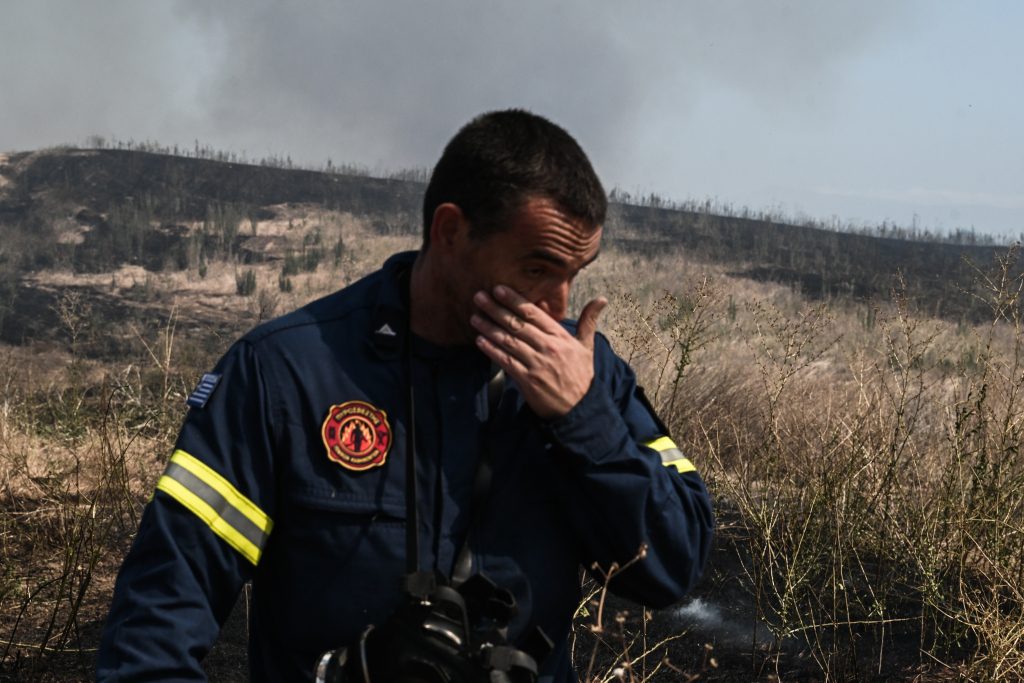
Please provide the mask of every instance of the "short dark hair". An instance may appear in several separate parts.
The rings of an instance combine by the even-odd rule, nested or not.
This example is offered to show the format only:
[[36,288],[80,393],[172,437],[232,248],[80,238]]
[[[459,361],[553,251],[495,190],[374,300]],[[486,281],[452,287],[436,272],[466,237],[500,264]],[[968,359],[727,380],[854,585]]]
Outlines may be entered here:
[[428,247],[434,212],[439,205],[449,202],[458,205],[471,223],[473,237],[482,238],[501,230],[510,216],[529,198],[540,197],[554,201],[559,209],[589,226],[596,227],[604,223],[607,207],[607,196],[586,155],[573,137],[561,127],[542,117],[520,108],[482,114],[470,121],[450,140],[433,170],[424,198],[423,209],[424,248]]

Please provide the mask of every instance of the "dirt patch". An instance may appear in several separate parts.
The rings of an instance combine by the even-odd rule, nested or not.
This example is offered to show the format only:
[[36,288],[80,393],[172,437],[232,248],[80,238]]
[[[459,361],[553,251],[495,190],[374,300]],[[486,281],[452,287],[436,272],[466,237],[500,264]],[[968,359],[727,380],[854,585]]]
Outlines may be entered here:
[[8,167],[9,156],[5,154],[0,154],[0,188],[5,187],[10,182],[6,175],[7,165]]
[[56,285],[60,277],[52,278],[46,285],[31,281],[19,283],[0,323],[0,340],[13,345],[54,345],[59,348],[75,347],[75,353],[82,359],[114,361],[146,356],[144,346],[169,328],[187,331],[189,344],[223,349],[221,339],[235,335],[252,323],[244,306],[226,305],[223,296],[207,302],[196,299],[186,305],[169,293],[133,278],[131,272],[114,277],[120,287],[111,292],[109,273],[92,277],[108,282],[106,286],[84,285]]

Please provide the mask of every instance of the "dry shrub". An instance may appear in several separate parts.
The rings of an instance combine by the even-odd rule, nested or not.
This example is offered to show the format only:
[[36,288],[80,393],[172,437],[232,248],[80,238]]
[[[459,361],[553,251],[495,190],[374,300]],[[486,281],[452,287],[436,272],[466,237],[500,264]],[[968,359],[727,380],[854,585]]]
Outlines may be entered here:
[[827,679],[844,680],[877,674],[906,676],[911,668],[954,671],[971,680],[1002,680],[1024,677],[1024,465],[1020,451],[1024,416],[1020,276],[1014,274],[1012,253],[979,282],[992,311],[992,324],[971,328],[914,316],[897,290],[894,305],[881,308],[812,305],[772,293],[752,297],[704,283],[641,304],[627,295],[619,301],[629,313],[612,331],[617,346],[636,366],[663,414],[710,483],[721,519],[729,521],[727,539],[743,567],[742,581],[758,612],[776,637],[768,648],[805,647]]
[[[572,309],[598,294],[614,293],[601,327],[635,368],[683,448],[687,449],[711,486],[722,524],[721,539],[736,555],[742,585],[776,638],[767,648],[805,647],[825,679],[865,678],[877,672],[893,678],[948,669],[972,681],[1024,678],[1024,471],[1020,454],[1024,379],[1019,280],[1007,264],[978,281],[993,313],[991,325],[972,327],[919,318],[904,304],[876,307],[839,301],[811,304],[785,286],[732,279],[718,269],[688,262],[667,251],[651,260],[609,251],[577,284]],[[0,637],[0,673],[22,680],[88,678],[114,576],[182,418],[184,396],[219,350],[192,348],[175,334],[174,312],[160,330],[136,330],[137,356],[103,366],[74,354],[83,317],[68,298],[61,312],[73,353],[8,350],[0,354]],[[369,227],[340,220],[324,224],[325,243],[356,245],[295,278],[295,287],[250,311],[252,318],[298,305],[374,269],[395,248],[415,248],[415,237],[370,237]],[[646,610],[635,633],[623,613],[606,614],[598,636],[609,647],[611,666],[592,677],[682,678],[645,637]],[[178,296],[214,308],[241,311],[245,304],[234,294],[233,264],[212,264],[205,276],[167,281]],[[275,289],[280,268],[272,264],[254,264],[260,288]]]
[[0,590],[0,680],[85,680],[91,678],[96,645],[117,569],[138,524],[140,505],[151,493],[173,434],[181,418],[184,380],[174,367],[173,315],[166,328],[140,340],[140,353],[149,356],[153,366],[133,364],[105,373],[74,354],[49,354],[37,358],[21,349],[7,349],[0,359],[0,373],[5,389],[0,436],[0,557],[3,561]]

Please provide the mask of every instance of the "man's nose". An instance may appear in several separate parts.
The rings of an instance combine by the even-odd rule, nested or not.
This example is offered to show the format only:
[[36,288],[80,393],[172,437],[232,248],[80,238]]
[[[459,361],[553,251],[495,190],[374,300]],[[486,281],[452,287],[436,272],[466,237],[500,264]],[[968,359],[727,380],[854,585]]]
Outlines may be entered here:
[[542,298],[537,303],[538,306],[554,319],[560,321],[566,317],[567,313],[570,288],[570,283],[566,281],[553,288],[546,292]]

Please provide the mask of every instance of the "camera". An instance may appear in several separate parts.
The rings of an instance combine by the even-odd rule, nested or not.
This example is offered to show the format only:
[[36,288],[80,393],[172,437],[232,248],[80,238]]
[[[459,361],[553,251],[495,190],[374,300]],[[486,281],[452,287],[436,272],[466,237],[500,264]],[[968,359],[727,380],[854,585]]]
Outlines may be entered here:
[[406,577],[407,601],[382,624],[367,626],[356,642],[321,655],[315,670],[316,683],[533,683],[537,678],[537,662],[551,651],[551,642],[540,629],[535,629],[526,640],[522,649],[509,645],[506,635],[508,623],[517,611],[511,592],[500,588],[482,574],[474,575],[456,588],[446,584],[442,576],[423,572]]

